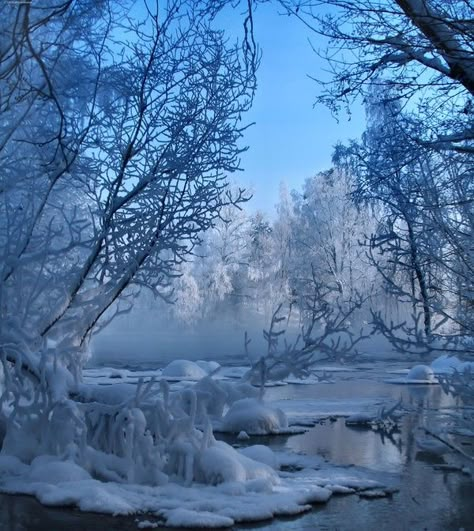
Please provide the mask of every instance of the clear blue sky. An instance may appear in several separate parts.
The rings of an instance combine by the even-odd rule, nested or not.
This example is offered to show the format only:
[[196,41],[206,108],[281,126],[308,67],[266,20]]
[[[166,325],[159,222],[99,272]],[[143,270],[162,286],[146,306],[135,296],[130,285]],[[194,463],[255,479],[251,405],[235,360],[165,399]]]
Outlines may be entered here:
[[[308,75],[317,77],[324,74],[325,63],[314,53],[308,41],[317,48],[324,44],[300,22],[292,17],[279,15],[276,4],[259,4],[254,16],[255,36],[263,54],[258,77],[258,89],[253,108],[247,116],[249,122],[257,123],[246,132],[244,143],[250,149],[241,157],[244,171],[234,176],[235,181],[253,189],[254,195],[249,207],[271,213],[278,200],[280,182],[285,182],[288,189],[299,189],[306,178],[330,166],[332,150],[337,141],[358,137],[364,129],[365,116],[362,107],[353,108],[350,122],[345,115],[340,115],[339,124],[326,108],[320,105],[313,107],[319,87]],[[218,26],[229,31],[231,35],[243,39],[243,16],[239,16],[240,11],[232,11],[219,18]]]

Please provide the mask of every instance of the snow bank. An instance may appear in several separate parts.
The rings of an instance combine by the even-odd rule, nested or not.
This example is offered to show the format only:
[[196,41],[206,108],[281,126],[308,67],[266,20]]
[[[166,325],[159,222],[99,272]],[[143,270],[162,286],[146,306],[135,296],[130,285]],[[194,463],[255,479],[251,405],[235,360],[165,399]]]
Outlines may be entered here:
[[[321,471],[306,468],[295,474],[284,473],[270,490],[258,488],[258,481],[251,481],[247,484],[228,482],[213,486],[197,484],[187,487],[172,483],[159,487],[150,487],[122,484],[111,482],[105,483],[90,479],[61,482],[55,485],[39,481],[32,482],[26,476],[21,480],[4,476],[1,488],[4,492],[30,494],[36,496],[43,504],[51,506],[73,505],[84,511],[97,512],[120,515],[153,513],[161,526],[197,528],[229,527],[237,523],[257,521],[285,515],[296,515],[311,509],[312,504],[326,502],[333,493],[370,492],[375,489],[379,492],[389,492],[381,483],[360,475],[354,470],[329,469]],[[140,527],[153,527],[154,523],[147,519]]]
[[286,416],[281,409],[269,405],[255,398],[244,398],[233,403],[229,410],[224,417],[220,429],[224,432],[239,434],[242,430],[251,435],[260,435],[280,433],[288,429],[288,421]]
[[[34,495],[41,503],[50,506],[74,506],[84,511],[121,515],[148,513],[153,513],[159,520],[160,525],[196,528],[229,527],[238,522],[248,522],[266,519],[281,515],[295,515],[310,509],[312,503],[325,503],[333,492],[317,485],[309,480],[305,481],[278,478],[277,473],[264,465],[256,465],[271,475],[273,481],[264,481],[261,477],[245,482],[226,482],[214,485],[194,484],[189,487],[174,483],[156,487],[151,487],[87,479],[85,470],[84,476],[72,474],[68,477],[56,477],[57,483],[53,484],[48,478],[34,475],[34,480],[29,472],[19,477],[11,474],[2,469],[2,483],[0,488],[3,492]],[[254,468],[256,464],[241,454],[240,462],[249,467],[246,473],[251,473],[250,462]],[[148,520],[142,527],[152,527],[153,523]],[[70,463],[64,463],[64,470],[69,470]],[[218,444],[215,448],[223,448]]]

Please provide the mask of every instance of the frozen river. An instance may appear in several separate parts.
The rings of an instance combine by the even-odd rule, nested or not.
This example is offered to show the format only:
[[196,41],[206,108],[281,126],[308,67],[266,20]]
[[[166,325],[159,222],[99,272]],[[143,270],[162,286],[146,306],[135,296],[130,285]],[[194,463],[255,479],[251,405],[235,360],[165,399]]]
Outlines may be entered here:
[[[292,383],[266,389],[265,399],[277,402],[287,413],[293,423],[314,424],[305,433],[281,436],[252,437],[248,444],[267,444],[274,449],[321,456],[330,463],[349,468],[362,467],[395,480],[399,491],[386,498],[366,499],[358,495],[334,496],[324,505],[315,506],[313,510],[298,517],[271,520],[252,525],[235,526],[234,529],[278,529],[369,530],[445,530],[474,529],[474,484],[472,477],[458,470],[466,464],[466,460],[455,452],[449,452],[440,458],[420,450],[415,440],[422,435],[421,425],[434,429],[453,413],[454,400],[444,394],[439,385],[396,385],[385,382],[406,365],[394,363],[374,366],[368,364],[331,371],[327,381],[305,385]],[[137,529],[137,521],[145,519],[140,517],[115,517],[83,513],[70,509],[42,507],[33,497],[1,495],[0,500],[0,527],[7,530],[127,530]],[[346,427],[343,416],[354,413],[370,411],[382,404],[397,401],[401,398],[405,412],[400,422],[400,430],[387,437],[368,429]],[[473,440],[457,436],[450,440],[470,455],[474,455]],[[225,441],[240,445],[244,444],[227,435]]]

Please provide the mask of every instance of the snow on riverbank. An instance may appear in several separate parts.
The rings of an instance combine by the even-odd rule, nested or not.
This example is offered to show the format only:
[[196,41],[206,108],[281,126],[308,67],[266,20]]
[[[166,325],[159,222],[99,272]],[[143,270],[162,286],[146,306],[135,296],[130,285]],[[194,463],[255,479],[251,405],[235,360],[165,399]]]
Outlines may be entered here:
[[[29,466],[12,457],[0,456],[0,469],[1,473],[0,490],[6,493],[34,495],[42,504],[49,506],[73,506],[83,511],[97,512],[116,515],[145,514],[150,527],[157,523],[173,527],[229,527],[238,522],[249,522],[267,519],[277,516],[294,515],[307,511],[316,503],[324,503],[335,493],[376,492],[388,495],[394,491],[393,485],[383,484],[366,472],[354,469],[350,470],[324,465],[318,457],[297,456],[282,452],[274,455],[273,461],[284,469],[271,478],[258,472],[259,468],[271,470],[267,465],[253,461],[255,468],[255,477],[245,481],[225,481],[216,485],[194,483],[189,486],[171,482],[165,485],[156,487],[112,482],[102,482],[91,478],[87,472],[74,463],[53,458],[34,462]],[[244,452],[255,459],[266,460],[271,450],[265,452],[248,449]],[[289,467],[297,468],[292,473],[284,470]],[[252,461],[251,457],[241,456],[244,460]]]

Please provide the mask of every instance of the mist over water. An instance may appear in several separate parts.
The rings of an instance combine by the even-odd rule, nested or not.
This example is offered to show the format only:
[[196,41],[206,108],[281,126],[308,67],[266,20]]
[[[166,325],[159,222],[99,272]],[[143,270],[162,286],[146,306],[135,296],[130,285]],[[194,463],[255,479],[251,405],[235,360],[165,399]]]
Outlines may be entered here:
[[251,340],[248,354],[256,360],[267,351],[267,345],[263,338],[262,330],[268,327],[268,321],[264,315],[250,312],[245,320],[238,320],[229,313],[222,313],[219,317],[194,324],[184,324],[155,310],[146,312],[140,309],[116,319],[105,329],[94,337],[92,344],[92,357],[89,364],[153,364],[161,366],[174,359],[210,359],[234,363],[247,364],[251,362],[245,352],[244,335],[246,330]]
[[[92,355],[88,365],[150,365],[160,367],[175,359],[197,360],[202,359],[218,361],[222,364],[233,364],[246,365],[257,360],[267,353],[268,345],[263,336],[263,329],[268,330],[271,319],[271,312],[259,312],[254,309],[241,309],[238,313],[229,308],[224,307],[211,318],[202,319],[193,323],[186,323],[170,315],[168,306],[160,304],[149,308],[137,307],[128,314],[117,317],[104,329],[93,337],[91,347]],[[392,359],[397,358],[401,355],[393,351],[389,343],[382,336],[371,336],[357,345],[361,360],[372,359]],[[296,318],[284,323],[278,329],[287,328],[280,345],[283,349],[285,339],[293,343],[301,332],[300,324]],[[251,340],[248,349],[249,357],[245,350],[244,339],[245,331]],[[353,330],[355,335],[361,332],[359,326]],[[370,330],[364,330],[365,335]]]

